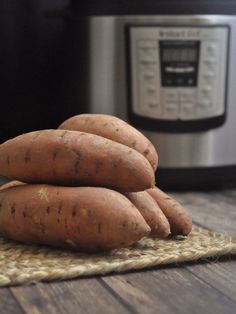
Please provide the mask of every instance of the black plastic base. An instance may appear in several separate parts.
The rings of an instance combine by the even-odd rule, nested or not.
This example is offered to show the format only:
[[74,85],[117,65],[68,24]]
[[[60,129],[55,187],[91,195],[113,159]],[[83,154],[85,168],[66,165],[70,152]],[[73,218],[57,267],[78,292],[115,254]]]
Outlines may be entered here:
[[195,168],[183,168],[179,169],[175,168],[170,169],[164,168],[158,168],[156,175],[156,182],[157,186],[163,189],[176,191],[179,190],[199,190],[214,189],[231,188],[236,187],[236,165],[234,166],[217,167]]

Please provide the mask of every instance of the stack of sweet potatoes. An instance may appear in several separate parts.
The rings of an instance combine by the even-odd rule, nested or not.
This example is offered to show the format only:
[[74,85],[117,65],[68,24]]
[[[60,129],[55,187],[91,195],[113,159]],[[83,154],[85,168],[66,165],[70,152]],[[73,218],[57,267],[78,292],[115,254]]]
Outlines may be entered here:
[[95,252],[129,246],[145,236],[164,238],[171,234],[188,235],[192,227],[191,217],[182,206],[159,189],[155,187],[155,172],[157,168],[158,158],[155,148],[147,138],[134,128],[118,118],[106,115],[85,114],[73,117],[67,120],[56,130],[42,130],[21,135],[0,145],[0,174],[12,180],[19,180],[1,187],[0,196],[0,233],[11,239],[27,243],[38,243],[61,247],[68,247],[89,252]]

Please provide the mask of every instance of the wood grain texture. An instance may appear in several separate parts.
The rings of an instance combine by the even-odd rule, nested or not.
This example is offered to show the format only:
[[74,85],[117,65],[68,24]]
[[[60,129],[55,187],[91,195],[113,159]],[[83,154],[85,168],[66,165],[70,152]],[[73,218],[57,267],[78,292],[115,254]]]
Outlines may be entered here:
[[101,284],[97,279],[90,278],[92,279],[84,279],[52,283],[45,284],[41,283],[31,286],[11,288],[12,292],[25,311],[25,313],[32,314],[64,314],[71,313],[69,314],[86,313],[101,313],[105,310],[109,313],[128,313],[128,310],[105,288]]
[[6,288],[2,288],[1,290],[0,288],[0,313],[3,314],[23,314],[24,312],[17,300],[14,297],[10,290]]
[[157,271],[150,271],[139,273],[128,274],[124,276],[106,277],[103,279],[117,294],[134,308],[136,313],[173,313],[177,314],[202,313],[236,313],[236,304],[232,300],[210,285],[197,277],[186,269],[178,269],[175,267],[166,267]]
[[229,257],[222,261],[216,264],[217,260],[213,261],[210,263],[203,263],[186,266],[187,270],[189,271],[201,280],[205,282],[212,287],[216,288],[221,294],[232,300],[236,305],[236,274],[235,270],[236,264],[236,258],[231,258]]

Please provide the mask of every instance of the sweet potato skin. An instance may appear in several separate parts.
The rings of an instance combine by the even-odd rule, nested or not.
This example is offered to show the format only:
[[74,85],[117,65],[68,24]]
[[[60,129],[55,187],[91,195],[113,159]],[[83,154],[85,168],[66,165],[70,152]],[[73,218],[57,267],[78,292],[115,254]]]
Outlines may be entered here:
[[13,180],[15,181],[11,181],[0,186],[0,190],[2,190],[13,187],[25,184],[19,181]]
[[142,192],[131,193],[127,193],[125,194],[127,197],[134,205],[139,211],[151,229],[151,231],[150,236],[156,238],[167,238],[170,233],[170,227],[169,223],[167,219],[155,201],[146,191],[142,191]]
[[57,247],[70,248],[88,252],[99,252],[105,250],[109,250],[127,246],[137,241],[150,232],[150,229],[139,212],[129,200],[118,192],[103,188],[85,187],[58,187],[46,185],[36,185],[25,185],[13,187],[0,191],[0,233],[11,239],[26,243],[36,243],[49,245]]
[[157,203],[162,211],[169,221],[171,232],[174,235],[182,235],[186,236],[191,232],[192,228],[192,218],[191,216],[186,209],[181,206],[177,201],[162,191],[158,188],[155,188],[157,187],[147,190],[147,191],[153,198]]
[[152,187],[155,179],[153,170],[146,158],[136,151],[123,145],[96,135],[75,131],[53,130],[42,130],[21,135],[0,145],[0,174],[11,179],[22,181],[28,183],[48,183],[57,185],[74,186],[100,186],[122,191],[140,191]]
[[140,132],[136,129],[124,121],[114,116],[101,114],[82,114],[70,118],[62,123],[58,129],[73,130],[90,133],[102,136],[109,139],[114,141],[125,145],[136,150],[146,157],[149,161],[155,172],[158,164],[158,156],[155,148],[151,142]]

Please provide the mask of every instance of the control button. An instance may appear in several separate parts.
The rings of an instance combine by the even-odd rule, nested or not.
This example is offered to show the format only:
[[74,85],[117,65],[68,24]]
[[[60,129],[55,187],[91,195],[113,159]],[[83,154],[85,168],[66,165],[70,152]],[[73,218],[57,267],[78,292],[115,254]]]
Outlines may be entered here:
[[199,116],[197,117],[202,118],[212,116],[212,111],[214,108],[212,102],[209,100],[199,100],[198,104],[196,108],[196,116]]
[[200,74],[199,80],[199,84],[200,86],[204,86],[208,85],[212,86],[212,88],[214,87],[217,79],[216,70],[216,69],[217,68],[213,67],[209,69],[208,68],[204,68],[202,72]]
[[216,58],[206,58],[208,59],[204,59],[203,62],[204,63],[207,65],[215,65],[217,62]]
[[139,49],[139,62],[143,63],[144,62],[151,62],[149,63],[157,62],[157,51],[154,49]]
[[181,106],[181,117],[183,120],[187,120],[194,119],[195,117],[195,104],[190,102],[188,103],[182,103]]
[[216,50],[217,46],[216,42],[209,42],[207,46],[207,49],[210,50]]
[[215,42],[204,41],[203,43],[202,41],[202,52],[203,62],[207,64],[213,63],[217,63],[218,55],[219,48],[217,43]]
[[143,72],[143,74],[144,78],[149,80],[154,79],[155,79],[156,75],[154,71],[147,71]]
[[203,77],[208,78],[214,78],[215,76],[215,71],[207,71],[209,72],[205,72],[203,75]]
[[151,109],[155,108],[153,109],[155,109],[160,107],[160,103],[157,103],[159,102],[152,100],[154,101],[149,101],[147,102],[147,106]]
[[179,101],[179,94],[177,89],[175,89],[167,88],[163,91],[162,96],[164,103],[178,103]]
[[178,85],[182,85],[184,83],[184,79],[180,77],[178,78],[177,78],[176,82]]
[[151,58],[145,57],[147,58],[143,58],[143,59],[139,61],[142,65],[151,65],[149,64],[156,65],[157,64],[156,60],[155,60]]
[[215,84],[215,79],[211,77],[204,77],[204,79],[202,79],[202,84],[207,85],[209,85],[214,86]]
[[167,103],[169,104],[165,104],[164,109],[164,118],[167,119],[174,120],[178,119],[179,114],[178,111],[178,104],[174,103]]
[[138,43],[138,47],[141,48],[157,48],[157,41],[153,40],[139,40]]
[[147,85],[146,92],[152,94],[157,92],[157,87],[153,85]]
[[207,64],[203,64],[202,67],[201,72],[202,74],[213,73],[213,75],[216,75],[216,64],[208,63]]
[[212,102],[208,100],[201,100],[203,101],[199,101],[197,106],[196,109],[196,116],[200,118],[212,117],[215,116],[214,113],[215,109]]
[[187,83],[190,87],[191,86],[194,84],[194,80],[191,78],[190,77],[187,81]]
[[210,85],[206,85],[206,87],[205,85],[203,89],[202,87],[202,90],[208,92],[212,90],[212,87]]
[[206,50],[208,54],[209,55],[216,58],[217,54],[217,49],[218,47],[216,43],[215,42],[211,42],[207,44],[206,49]]
[[216,78],[215,72],[213,71],[208,71],[210,72],[203,73],[202,77],[203,79],[204,84],[210,85],[209,84],[213,85]]
[[149,99],[144,102],[143,105],[143,112],[146,112],[150,114],[155,115],[155,117],[161,117],[162,115],[162,108],[160,102],[155,98],[151,99]]
[[199,90],[198,96],[199,102],[206,101],[211,101],[211,100],[213,96],[213,90],[212,86],[208,85],[205,86]]
[[140,77],[144,79],[145,80],[157,80],[158,78],[157,74],[158,72],[158,68],[154,65],[153,67],[153,64],[141,64],[139,67],[139,71]]
[[212,103],[212,101],[211,97],[198,97],[198,103],[199,107],[203,108],[210,107]]
[[212,99],[211,95],[206,95],[205,93],[201,92],[198,94],[198,103],[201,104],[210,105],[211,101],[212,103],[211,99]]
[[208,108],[212,106],[212,104],[211,100],[207,100],[207,99],[202,100],[200,99],[198,104],[198,108],[199,107],[203,109]]
[[208,96],[212,91],[212,87],[208,85],[206,86],[204,88],[203,87],[201,91],[204,95]]
[[196,91],[194,90],[183,90],[181,91],[180,92],[180,102],[182,103],[186,103],[190,102],[191,103],[195,103],[196,97]]
[[173,85],[173,80],[169,78],[167,79],[166,80],[166,84],[170,86]]

